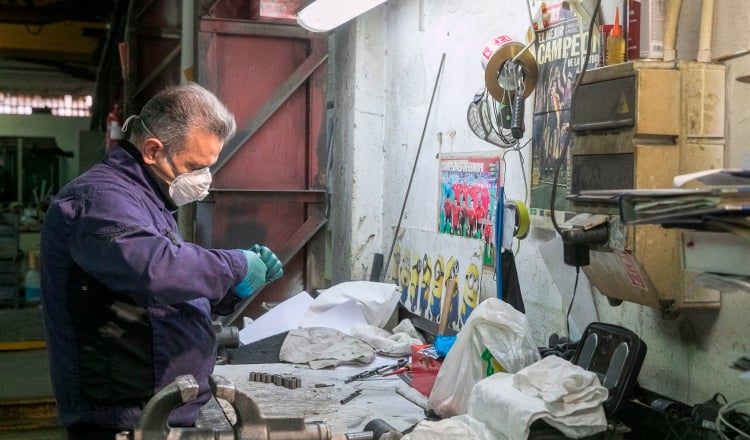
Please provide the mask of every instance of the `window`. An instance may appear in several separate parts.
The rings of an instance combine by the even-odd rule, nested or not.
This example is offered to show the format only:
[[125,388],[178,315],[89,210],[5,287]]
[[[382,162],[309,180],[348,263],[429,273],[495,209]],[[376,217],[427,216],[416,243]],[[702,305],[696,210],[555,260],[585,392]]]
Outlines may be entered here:
[[52,96],[28,95],[0,93],[0,114],[26,115],[37,114],[50,114],[54,116],[69,117],[91,117],[90,111],[92,104],[92,98],[90,95],[84,96],[74,96],[70,95],[58,96]]

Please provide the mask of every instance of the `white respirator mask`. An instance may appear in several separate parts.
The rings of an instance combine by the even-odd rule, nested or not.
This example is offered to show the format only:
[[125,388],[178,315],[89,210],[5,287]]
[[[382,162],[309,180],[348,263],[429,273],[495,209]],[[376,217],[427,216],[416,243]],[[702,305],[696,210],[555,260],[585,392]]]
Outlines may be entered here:
[[194,202],[202,200],[208,195],[210,186],[212,182],[212,176],[209,168],[205,167],[191,172],[178,175],[172,182],[169,188],[169,194],[176,206],[182,206]]

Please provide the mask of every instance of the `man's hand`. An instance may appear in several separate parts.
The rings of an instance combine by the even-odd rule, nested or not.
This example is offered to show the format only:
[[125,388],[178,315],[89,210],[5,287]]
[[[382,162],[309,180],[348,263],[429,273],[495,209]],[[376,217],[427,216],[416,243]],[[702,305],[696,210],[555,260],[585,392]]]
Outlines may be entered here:
[[278,258],[268,247],[255,244],[249,250],[259,255],[266,267],[266,282],[270,282],[279,279],[283,274],[282,263]]
[[251,295],[259,288],[266,283],[267,273],[266,265],[258,253],[247,250],[241,250],[245,256],[247,261],[248,267],[247,273],[241,282],[234,286],[235,293],[238,297],[243,298],[249,297]]

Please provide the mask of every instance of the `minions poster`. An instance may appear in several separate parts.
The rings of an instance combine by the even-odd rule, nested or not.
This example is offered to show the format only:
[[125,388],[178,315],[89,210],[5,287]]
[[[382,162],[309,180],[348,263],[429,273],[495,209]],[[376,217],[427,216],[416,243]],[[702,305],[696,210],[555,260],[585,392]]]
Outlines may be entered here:
[[495,220],[498,197],[498,189],[501,184],[501,156],[464,158],[440,158],[440,187],[438,229],[440,233],[479,239],[484,243],[481,264],[494,268],[495,254]]
[[[408,310],[439,324],[442,309],[447,306],[447,327],[459,330],[470,314],[482,299],[480,290],[482,271],[482,258],[484,245],[481,240],[447,235],[428,231],[404,228],[400,230],[389,265],[392,282],[400,286],[401,292],[400,301]],[[450,298],[447,295],[446,282],[449,278],[455,280],[458,288]]]

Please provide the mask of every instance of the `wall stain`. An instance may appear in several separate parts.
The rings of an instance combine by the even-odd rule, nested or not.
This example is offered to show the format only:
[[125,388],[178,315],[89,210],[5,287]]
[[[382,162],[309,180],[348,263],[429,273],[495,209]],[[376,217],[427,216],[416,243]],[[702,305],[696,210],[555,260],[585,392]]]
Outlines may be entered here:
[[363,243],[358,246],[356,251],[354,254],[354,260],[361,260],[365,251],[369,244],[370,243],[374,240],[375,236],[375,234],[371,234]]

